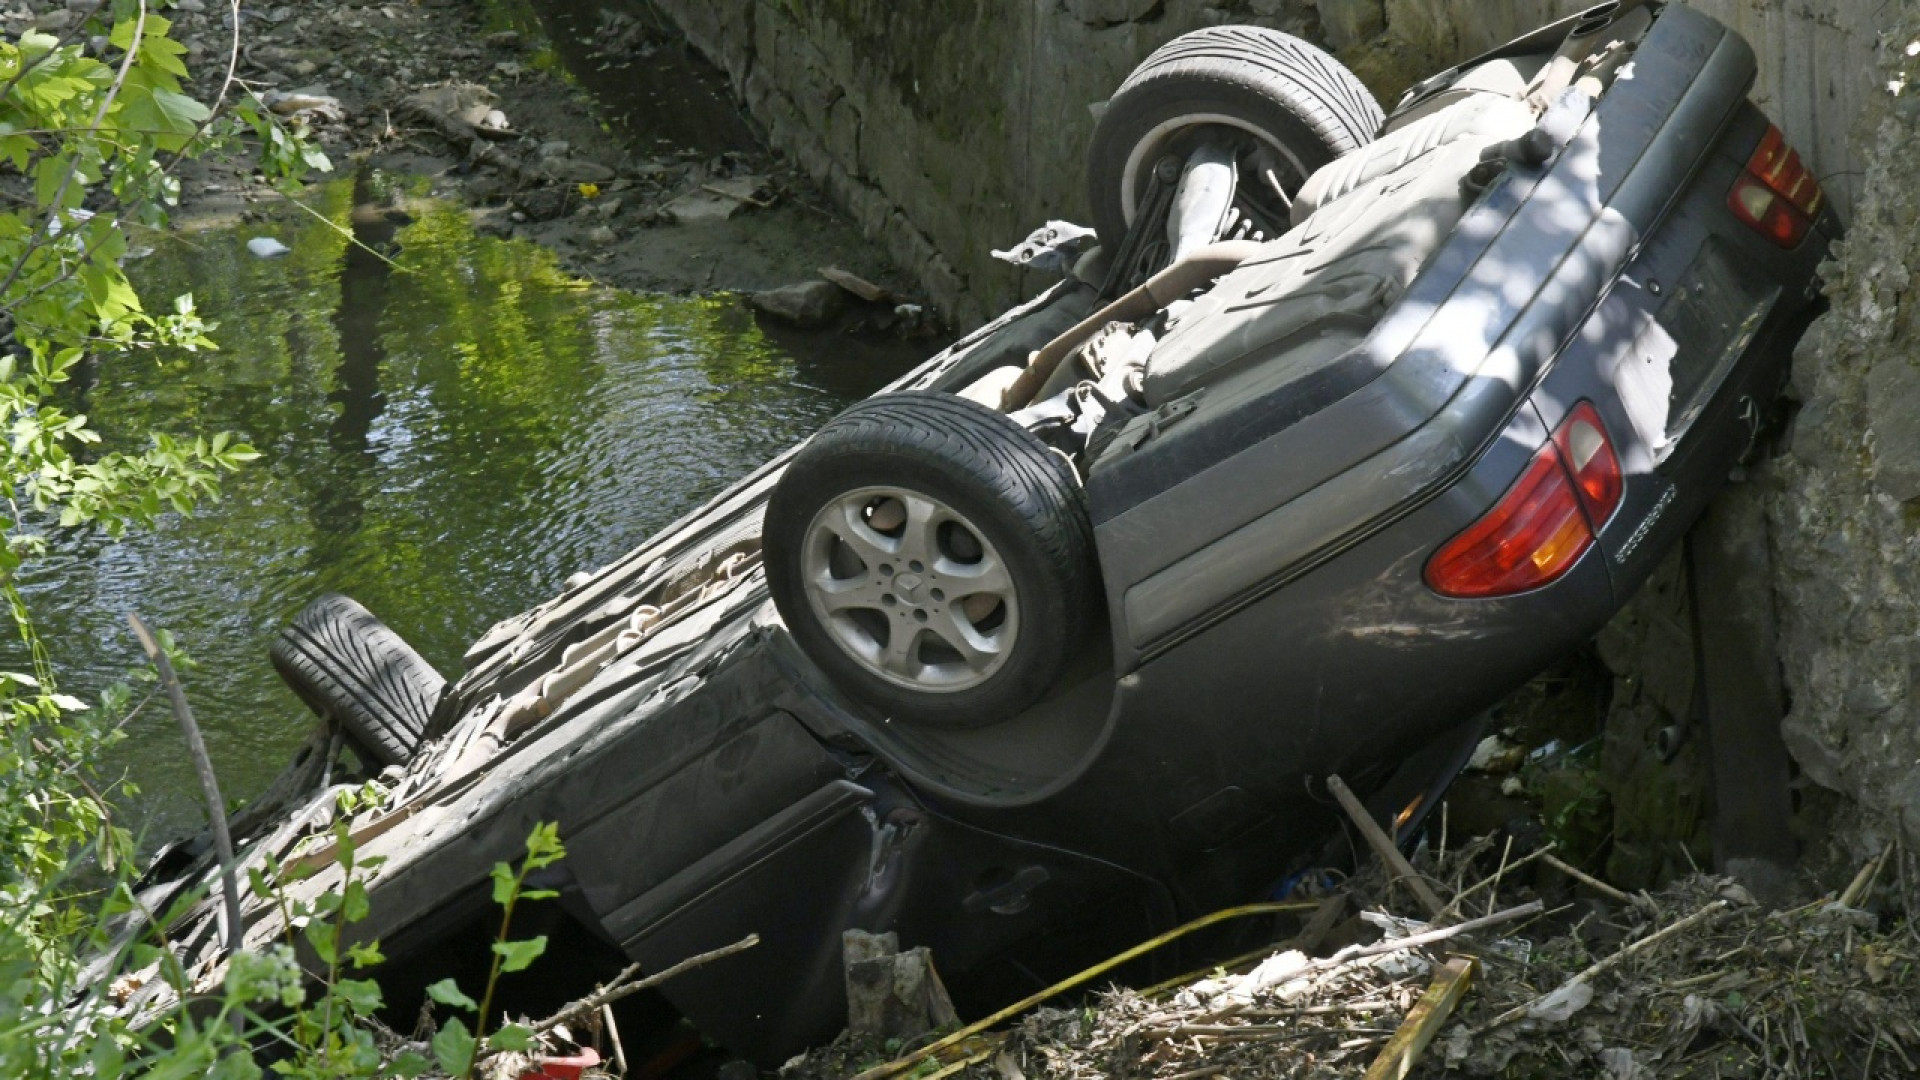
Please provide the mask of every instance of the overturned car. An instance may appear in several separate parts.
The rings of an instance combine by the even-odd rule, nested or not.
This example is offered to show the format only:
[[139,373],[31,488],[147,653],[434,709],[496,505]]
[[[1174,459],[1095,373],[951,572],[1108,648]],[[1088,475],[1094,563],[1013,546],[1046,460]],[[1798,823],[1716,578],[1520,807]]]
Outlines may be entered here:
[[[275,644],[275,665],[380,775],[387,798],[349,823],[361,850],[386,856],[361,933],[383,941],[396,1013],[410,1017],[421,986],[486,947],[489,872],[540,821],[557,822],[571,852],[553,885],[559,975],[586,982],[635,959],[656,968],[757,932],[760,947],[665,984],[663,1002],[734,1053],[767,1063],[832,1034],[842,1018],[840,931],[887,930],[931,950],[963,1011],[979,1011],[1187,918],[1268,893],[1313,857],[1335,821],[1324,778],[1340,774],[1381,818],[1411,830],[1475,745],[1477,713],[1597,629],[1625,602],[1756,442],[1818,291],[1814,270],[1839,228],[1812,175],[1746,97],[1756,67],[1744,41],[1681,5],[1606,3],[1420,83],[1386,116],[1352,75],[1310,45],[1262,28],[1214,27],[1172,41],[1136,69],[1103,112],[1088,160],[1097,247],[1028,246],[1071,263],[1061,282],[945,351],[618,561],[486,633],[450,685],[354,603],[322,597]],[[247,819],[243,865],[274,857],[315,871],[297,890],[329,888],[329,792],[306,788],[287,814]],[[178,848],[147,875],[148,909],[206,877],[211,857]],[[219,904],[208,901],[181,940],[211,966]],[[278,938],[275,910],[247,912],[246,941]]]

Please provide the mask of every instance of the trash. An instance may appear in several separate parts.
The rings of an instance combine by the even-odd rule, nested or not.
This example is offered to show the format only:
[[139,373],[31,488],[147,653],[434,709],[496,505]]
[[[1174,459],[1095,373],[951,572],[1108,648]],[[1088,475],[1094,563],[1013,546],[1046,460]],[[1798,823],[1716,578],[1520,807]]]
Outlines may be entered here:
[[260,99],[275,115],[315,117],[335,121],[345,120],[345,110],[338,99],[324,94],[302,91],[287,92],[269,91]]
[[580,1080],[585,1070],[600,1065],[602,1059],[596,1051],[589,1047],[581,1047],[576,1054],[563,1057],[545,1056],[534,1059],[532,1070],[521,1074],[518,1080]]
[[1591,1002],[1594,995],[1592,987],[1583,981],[1563,985],[1529,1005],[1526,1012],[1527,1017],[1553,1024],[1564,1022]]
[[271,259],[287,254],[291,249],[276,239],[271,237],[260,236],[248,240],[246,245],[249,252],[256,257],[263,259]]

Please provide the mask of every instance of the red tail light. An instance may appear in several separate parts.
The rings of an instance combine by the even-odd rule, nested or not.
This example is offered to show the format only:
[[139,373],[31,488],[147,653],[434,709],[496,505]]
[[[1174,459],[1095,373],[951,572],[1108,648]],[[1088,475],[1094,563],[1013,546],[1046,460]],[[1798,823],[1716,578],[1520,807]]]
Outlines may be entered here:
[[1618,461],[1596,409],[1584,401],[1574,410],[1536,454],[1514,486],[1485,515],[1445,545],[1428,561],[1426,581],[1436,592],[1450,597],[1473,598],[1509,595],[1545,585],[1561,576],[1593,545],[1596,531],[1620,504],[1623,483]]
[[1799,246],[1823,205],[1825,196],[1818,182],[1776,126],[1770,126],[1728,196],[1728,207],[1739,219],[1780,246],[1788,248]]

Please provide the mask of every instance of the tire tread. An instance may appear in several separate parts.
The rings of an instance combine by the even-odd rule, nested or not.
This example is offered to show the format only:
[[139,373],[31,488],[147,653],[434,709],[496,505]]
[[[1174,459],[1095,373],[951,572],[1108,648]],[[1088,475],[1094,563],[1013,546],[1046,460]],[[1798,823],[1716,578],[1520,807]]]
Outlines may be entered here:
[[446,681],[400,637],[360,604],[341,594],[328,593],[312,602],[284,629],[269,650],[273,666],[309,707],[322,716],[331,716],[384,766],[408,761],[421,739],[435,706],[446,689]]

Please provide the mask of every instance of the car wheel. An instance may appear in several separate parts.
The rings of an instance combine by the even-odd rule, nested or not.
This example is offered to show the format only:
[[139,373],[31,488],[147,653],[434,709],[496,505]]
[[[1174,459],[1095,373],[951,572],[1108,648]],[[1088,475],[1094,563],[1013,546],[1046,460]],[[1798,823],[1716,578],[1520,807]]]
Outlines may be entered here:
[[[1371,141],[1383,119],[1381,108],[1353,73],[1324,51],[1282,32],[1247,25],[1205,28],[1178,37],[1150,55],[1117,89],[1097,124],[1089,150],[1087,181],[1095,226],[1103,247],[1118,252],[1157,162],[1166,154],[1186,155],[1201,137],[1225,137],[1240,149],[1241,190],[1260,197],[1265,216],[1285,223],[1288,203],[1314,169]],[[1284,196],[1270,192],[1276,182]]]
[[1034,702],[1054,683],[1084,634],[1095,591],[1092,537],[1081,488],[1068,462],[1003,414],[950,394],[914,391],[879,396],[855,405],[822,428],[795,456],[769,499],[763,555],[772,597],[799,646],[841,689],[898,719],[946,727],[975,727],[1006,719]]
[[359,755],[373,768],[405,763],[413,754],[447,683],[415,650],[363,606],[341,594],[324,594],[302,610],[270,647],[270,660],[281,677],[313,711],[340,724]]

